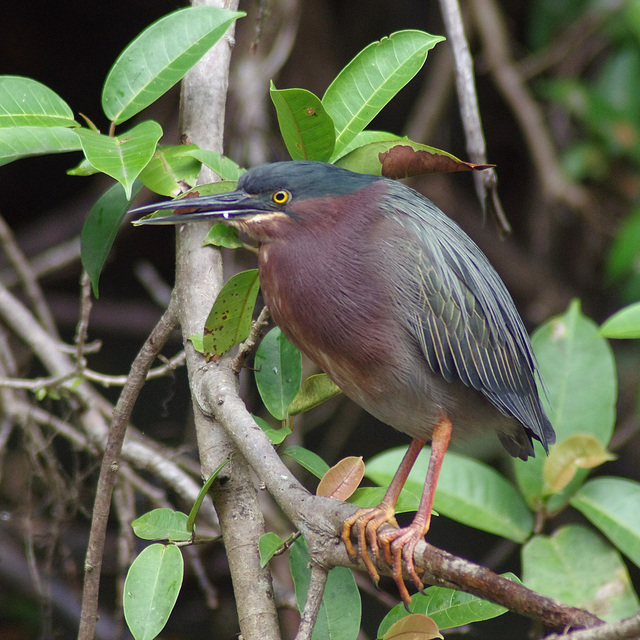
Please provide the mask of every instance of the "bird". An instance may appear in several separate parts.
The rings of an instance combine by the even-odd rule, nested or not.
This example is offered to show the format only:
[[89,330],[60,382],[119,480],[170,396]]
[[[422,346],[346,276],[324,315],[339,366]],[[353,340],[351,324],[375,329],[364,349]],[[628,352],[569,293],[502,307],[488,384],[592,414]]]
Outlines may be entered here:
[[[547,452],[556,435],[544,409],[537,383],[541,377],[527,331],[506,286],[481,250],[456,223],[421,193],[400,182],[384,177],[358,173],[331,164],[315,161],[288,161],[263,164],[242,174],[234,191],[151,204],[135,209],[134,213],[188,208],[187,212],[143,219],[137,223],[176,224],[213,217],[245,233],[257,243],[260,286],[270,314],[287,338],[331,378],[343,392],[371,415],[413,439],[379,506],[359,509],[344,521],[341,538],[352,561],[361,558],[376,585],[380,578],[375,563],[383,555],[405,603],[412,601],[403,578],[403,566],[418,589],[424,589],[412,553],[429,529],[435,491],[443,459],[451,440],[496,434],[509,455],[526,460],[534,455],[533,440],[538,440]],[[408,526],[399,526],[394,515],[399,494],[419,453],[428,442],[431,446],[427,475],[416,515]]]

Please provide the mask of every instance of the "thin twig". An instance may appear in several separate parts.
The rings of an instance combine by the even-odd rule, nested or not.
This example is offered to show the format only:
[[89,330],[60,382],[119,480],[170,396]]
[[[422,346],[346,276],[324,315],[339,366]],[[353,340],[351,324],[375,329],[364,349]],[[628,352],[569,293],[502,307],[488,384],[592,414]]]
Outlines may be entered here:
[[[163,377],[181,367],[185,365],[185,353],[183,349],[176,355],[169,359],[162,365],[148,371],[146,381]],[[126,383],[127,377],[122,375],[118,376],[99,373],[85,368],[82,375],[87,379],[97,383],[107,388],[114,386],[122,386]]]
[[163,280],[155,266],[150,262],[146,260],[141,260],[134,265],[134,275],[154,302],[163,308],[167,306],[171,296],[171,287]]
[[[33,275],[38,279],[67,267],[80,259],[80,237],[78,236],[45,250],[37,255],[30,258],[30,265]],[[5,268],[0,271],[0,279],[7,287],[11,288],[19,284],[20,278],[12,268]]]
[[270,313],[267,307],[264,306],[257,319],[253,322],[250,334],[246,340],[240,345],[237,354],[232,363],[232,369],[237,375],[244,366],[248,357],[253,351],[264,330],[269,323],[270,319]]
[[93,515],[85,564],[85,576],[82,607],[78,636],[78,640],[93,640],[97,618],[99,586],[107,523],[126,430],[135,402],[144,383],[151,364],[168,338],[176,323],[176,303],[173,297],[170,305],[142,347],[132,365],[129,381],[123,388],[113,412],[113,420],[110,428],[97,487]]
[[520,60],[517,64],[518,71],[523,80],[529,80],[558,65],[570,58],[574,58],[576,53],[583,45],[587,41],[591,40],[602,28],[605,23],[610,20],[612,15],[619,11],[624,4],[623,0],[610,0],[606,3],[598,6],[597,10],[588,10],[576,17],[575,21],[568,25],[566,29],[560,30],[556,38],[546,47]]
[[[467,151],[472,162],[480,164],[487,164],[486,147],[478,104],[472,60],[464,30],[462,17],[458,0],[440,0],[441,11],[446,28],[448,40],[452,47],[456,76],[456,82],[462,120],[467,143]],[[497,178],[493,168],[479,172],[473,172],[476,190],[484,211],[488,211],[495,219],[502,234],[507,235],[512,231],[504,213],[497,192]]]
[[11,230],[2,216],[0,216],[0,240],[7,256],[23,284],[28,297],[33,305],[36,315],[44,328],[53,336],[58,335],[54,320],[32,268],[28,261],[19,247]]
[[302,615],[301,620],[295,640],[310,640],[317,619],[325,588],[328,576],[328,570],[312,562],[310,581],[304,608]]
[[637,640],[640,636],[640,615],[637,615],[620,621],[604,624],[593,628],[578,630],[569,633],[557,634],[553,634],[546,637],[545,640]]
[[498,88],[507,102],[525,137],[540,179],[540,185],[548,201],[563,203],[574,209],[585,210],[588,199],[587,191],[567,178],[560,164],[553,141],[547,128],[540,108],[531,95],[509,53],[507,30],[498,6],[494,0],[477,0],[469,4],[481,38],[488,66]]
[[77,323],[75,336],[76,352],[75,356],[78,368],[82,370],[85,365],[84,349],[87,341],[89,320],[90,315],[93,304],[91,294],[91,283],[89,275],[84,269],[80,281],[80,309],[79,318]]
[[[86,368],[82,372],[75,371],[64,375],[30,379],[20,378],[0,378],[0,387],[33,391],[45,388],[58,388],[66,382],[80,377],[97,383],[107,388],[124,386],[129,376],[123,375],[107,375]],[[146,381],[156,379],[164,376],[185,364],[185,351],[180,351],[175,357],[166,360],[165,364],[150,370],[147,374]]]

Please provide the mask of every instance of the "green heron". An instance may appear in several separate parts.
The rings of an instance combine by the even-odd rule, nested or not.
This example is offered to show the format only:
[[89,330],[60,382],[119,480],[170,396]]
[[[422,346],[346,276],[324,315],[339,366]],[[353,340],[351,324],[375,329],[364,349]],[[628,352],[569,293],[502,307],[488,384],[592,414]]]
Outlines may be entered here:
[[[206,217],[219,218],[255,239],[259,245],[258,261],[262,293],[273,318],[291,342],[327,373],[343,392],[375,417],[414,438],[379,507],[361,509],[345,521],[341,536],[351,557],[361,556],[374,580],[380,579],[371,557],[378,558],[381,548],[405,603],[411,600],[402,577],[402,561],[417,588],[423,588],[412,557],[415,546],[429,529],[433,499],[442,461],[451,438],[494,431],[509,454],[524,460],[534,455],[532,439],[540,440],[546,451],[556,436],[541,402],[535,381],[539,374],[526,329],[504,284],[477,245],[428,199],[405,185],[386,178],[360,174],[320,162],[300,161],[267,164],[250,170],[240,178],[236,191],[144,206],[134,212],[187,208],[193,211],[141,222],[176,224]],[[419,453],[429,440],[432,446],[425,485],[416,516],[407,527],[399,527],[395,519],[396,500]],[[357,551],[351,540],[352,531],[357,537]],[[377,531],[385,521],[393,526]]]

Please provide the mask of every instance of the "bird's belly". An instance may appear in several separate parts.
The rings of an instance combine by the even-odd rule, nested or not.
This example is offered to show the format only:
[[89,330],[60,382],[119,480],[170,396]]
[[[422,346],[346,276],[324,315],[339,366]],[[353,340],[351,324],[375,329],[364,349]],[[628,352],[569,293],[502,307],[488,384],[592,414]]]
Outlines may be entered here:
[[523,429],[513,418],[507,418],[479,393],[458,381],[448,382],[439,374],[431,370],[417,343],[409,338],[397,319],[382,310],[394,308],[384,300],[357,299],[357,293],[346,294],[322,288],[323,273],[315,273],[316,280],[301,278],[294,284],[283,285],[270,274],[271,255],[261,265],[261,280],[264,297],[274,319],[291,342],[322,369],[351,399],[379,420],[410,436],[430,439],[435,424],[445,415],[452,420],[454,438],[479,432],[495,431],[510,434],[517,433]]
[[[345,326],[332,326],[328,332],[320,331],[310,335],[308,323],[299,324],[280,316],[278,305],[273,305],[272,312],[275,320],[290,340],[337,384],[349,398],[377,419],[410,436],[430,439],[435,425],[444,415],[452,419],[454,440],[459,440],[484,432],[492,431],[515,434],[522,430],[516,421],[503,415],[477,391],[457,382],[447,382],[440,374],[432,373],[421,353],[410,353],[403,349],[392,352],[386,349],[368,350],[369,358],[365,362],[346,349],[337,346],[347,330]],[[353,343],[352,338],[344,338],[344,344]],[[322,336],[332,336],[330,340]]]

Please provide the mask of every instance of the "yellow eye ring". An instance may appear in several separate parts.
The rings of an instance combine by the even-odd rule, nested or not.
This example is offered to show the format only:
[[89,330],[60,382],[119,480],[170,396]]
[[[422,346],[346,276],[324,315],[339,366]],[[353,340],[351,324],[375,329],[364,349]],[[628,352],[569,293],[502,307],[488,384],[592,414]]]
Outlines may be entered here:
[[278,205],[282,205],[286,203],[291,199],[291,195],[288,191],[284,190],[278,190],[272,194],[272,201]]

